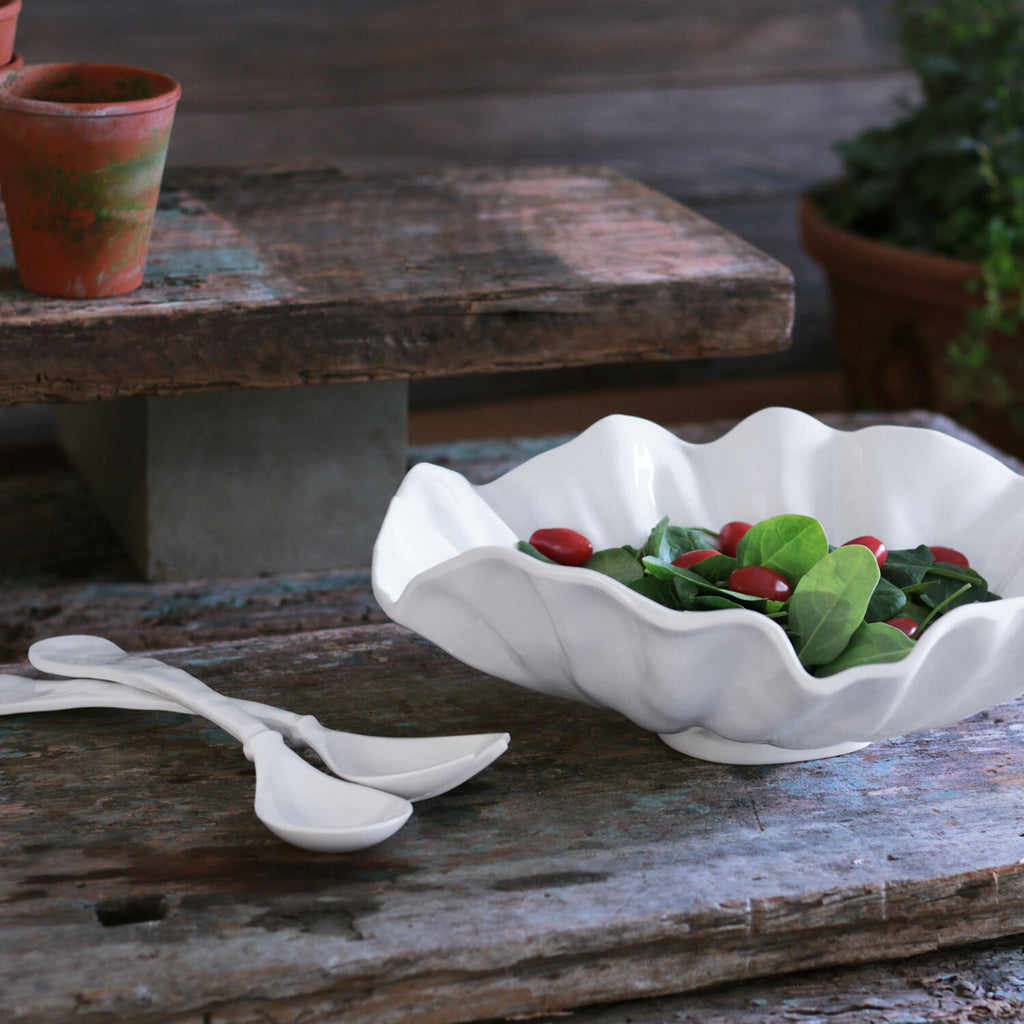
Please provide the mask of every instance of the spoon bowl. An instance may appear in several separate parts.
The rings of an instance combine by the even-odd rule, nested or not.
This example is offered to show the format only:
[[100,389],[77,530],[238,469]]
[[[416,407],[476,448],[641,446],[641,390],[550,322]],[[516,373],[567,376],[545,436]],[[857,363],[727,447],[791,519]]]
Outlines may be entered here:
[[324,775],[285,745],[282,735],[185,671],[150,658],[129,654],[110,641],[92,636],[63,636],[40,641],[30,646],[29,661],[39,670],[58,675],[89,676],[137,687],[170,699],[209,719],[240,741],[256,772],[255,814],[276,836],[300,848],[325,852],[345,852],[377,844],[395,833],[409,818],[413,805],[401,797]]
[[[284,742],[284,738],[274,730],[264,729],[244,743],[243,750],[256,769],[254,807],[257,817],[278,837],[295,846],[318,852],[344,852],[362,849],[385,840],[405,824],[412,811],[411,803],[376,789],[341,781],[323,773],[295,754]],[[344,800],[344,826],[339,828],[337,814],[325,815],[325,809],[338,807]]]

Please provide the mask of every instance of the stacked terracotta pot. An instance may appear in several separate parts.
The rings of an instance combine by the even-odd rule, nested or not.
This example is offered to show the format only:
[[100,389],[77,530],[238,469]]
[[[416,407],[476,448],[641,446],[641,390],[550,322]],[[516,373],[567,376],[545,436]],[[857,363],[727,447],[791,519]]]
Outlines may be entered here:
[[25,64],[14,53],[14,29],[22,0],[0,0],[0,183],[18,278],[24,288],[47,296],[84,299],[120,295],[138,288],[142,283],[173,118],[180,91],[179,83],[165,74],[132,67],[90,63]]

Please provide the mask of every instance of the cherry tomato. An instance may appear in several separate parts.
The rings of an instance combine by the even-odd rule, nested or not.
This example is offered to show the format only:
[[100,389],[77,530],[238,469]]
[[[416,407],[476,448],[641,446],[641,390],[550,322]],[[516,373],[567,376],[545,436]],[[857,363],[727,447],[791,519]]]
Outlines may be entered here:
[[772,600],[785,601],[791,596],[792,588],[784,576],[765,566],[751,565],[738,568],[730,574],[728,583],[729,589],[748,595]]
[[709,549],[700,549],[686,552],[678,556],[672,562],[673,565],[684,568],[688,568],[697,563],[720,554],[719,550]]
[[901,616],[886,620],[886,624],[894,627],[905,633],[908,637],[913,638],[919,629],[919,623],[912,618]]
[[843,546],[855,545],[859,545],[867,547],[875,557],[880,569],[884,564],[888,555],[888,550],[884,543],[876,537],[869,535],[864,535],[845,542]]
[[719,543],[721,552],[731,557],[735,557],[737,545],[742,538],[751,528],[752,524],[742,521],[730,521],[722,526],[719,535]]
[[593,552],[592,543],[585,535],[568,528],[543,528],[535,531],[529,539],[529,543],[544,555],[560,564],[570,566],[582,566],[588,561]]
[[969,562],[966,556],[957,550],[949,547],[941,546],[930,546],[929,549],[937,561],[965,567],[969,567]]

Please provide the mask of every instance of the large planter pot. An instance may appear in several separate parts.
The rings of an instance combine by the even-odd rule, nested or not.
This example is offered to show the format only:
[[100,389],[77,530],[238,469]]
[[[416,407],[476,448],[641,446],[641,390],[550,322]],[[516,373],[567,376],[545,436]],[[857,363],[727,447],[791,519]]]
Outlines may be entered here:
[[22,6],[21,0],[0,0],[0,67],[11,61],[13,57],[18,17]]
[[180,85],[167,75],[141,69],[101,64],[26,65],[0,82],[0,180],[20,283],[32,291],[56,297],[87,298],[115,295],[131,291],[142,283],[151,232]]
[[981,276],[979,266],[967,261],[904,249],[865,238],[829,224],[810,200],[802,200],[798,213],[803,248],[825,271],[832,305],[833,333],[852,406],[859,409],[927,408],[950,415],[1005,449],[1024,455],[1024,337],[989,335],[982,351],[965,352],[959,344],[965,330],[968,310],[982,301],[967,285]]

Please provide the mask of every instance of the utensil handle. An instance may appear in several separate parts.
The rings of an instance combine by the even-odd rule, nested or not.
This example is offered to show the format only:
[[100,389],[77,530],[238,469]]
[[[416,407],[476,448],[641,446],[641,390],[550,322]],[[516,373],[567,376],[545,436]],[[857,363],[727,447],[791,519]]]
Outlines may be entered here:
[[169,697],[220,726],[244,745],[253,736],[268,729],[263,722],[240,707],[234,699],[219,693],[185,671],[150,658],[127,655],[119,668],[122,677],[114,681],[134,685],[165,697]]
[[268,728],[263,722],[236,706],[234,699],[218,693],[185,671],[149,657],[129,654],[110,642],[100,638],[67,636],[38,641],[29,648],[29,660],[37,669],[59,675],[86,675],[129,685],[172,699],[220,726],[244,745],[251,737]]
[[240,698],[233,698],[234,705],[262,722],[268,727],[281,733],[288,739],[294,742],[303,742],[304,738],[301,723],[313,716],[302,715],[280,707]]

